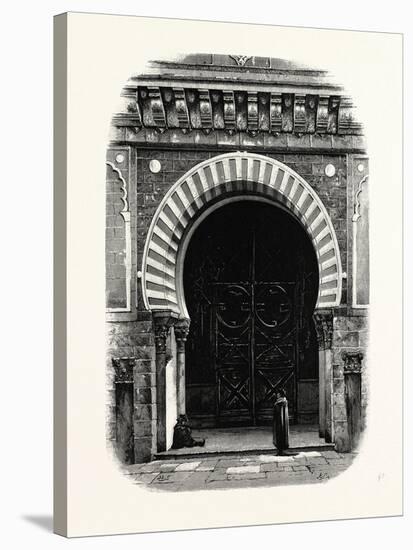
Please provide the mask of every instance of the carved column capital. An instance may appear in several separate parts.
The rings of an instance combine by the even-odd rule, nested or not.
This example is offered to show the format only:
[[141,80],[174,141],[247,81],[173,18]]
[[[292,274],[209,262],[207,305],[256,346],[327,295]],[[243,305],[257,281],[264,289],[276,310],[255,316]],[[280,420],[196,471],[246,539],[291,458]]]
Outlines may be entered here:
[[166,340],[169,334],[170,328],[174,323],[176,321],[176,317],[171,314],[171,312],[154,312],[153,315],[155,337],[156,353],[166,353]]
[[182,352],[185,348],[185,344],[189,331],[190,323],[190,319],[179,319],[174,326],[175,337],[177,345],[177,350]]
[[331,311],[325,311],[319,310],[314,313],[314,319],[319,349],[331,349],[332,342],[333,328],[333,315]]
[[343,351],[341,355],[344,362],[344,374],[357,374],[361,373],[362,369],[362,361],[364,356],[361,351],[357,350],[358,351]]
[[112,364],[115,370],[115,383],[133,383],[133,374],[134,368],[136,361],[136,357],[113,357],[112,360]]

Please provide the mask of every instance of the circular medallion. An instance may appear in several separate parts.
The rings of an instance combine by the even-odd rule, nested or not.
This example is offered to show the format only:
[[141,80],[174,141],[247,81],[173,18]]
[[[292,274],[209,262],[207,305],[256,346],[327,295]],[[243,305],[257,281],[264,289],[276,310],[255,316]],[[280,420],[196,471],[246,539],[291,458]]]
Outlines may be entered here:
[[336,170],[333,164],[327,164],[325,168],[325,173],[327,177],[332,177],[335,175],[336,171]]
[[159,160],[154,159],[152,160],[151,160],[149,164],[149,168],[152,173],[159,173],[161,169],[161,164]]

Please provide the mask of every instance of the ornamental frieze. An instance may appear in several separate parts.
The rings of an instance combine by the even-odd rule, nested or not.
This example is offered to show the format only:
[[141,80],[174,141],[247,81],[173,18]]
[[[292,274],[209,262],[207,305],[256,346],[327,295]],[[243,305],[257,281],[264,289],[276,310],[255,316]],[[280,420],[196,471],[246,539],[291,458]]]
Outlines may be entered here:
[[353,103],[346,96],[306,93],[279,93],[259,90],[258,87],[250,90],[224,89],[193,88],[158,86],[136,86],[135,90],[128,89],[124,96],[124,106],[122,111],[114,115],[113,122],[115,126],[132,128],[136,133],[143,128],[153,128],[161,133],[169,129],[180,129],[184,134],[196,130],[204,130],[206,134],[214,130],[223,130],[231,135],[235,132],[247,132],[253,136],[261,132],[276,135],[283,133],[291,133],[299,136],[304,134],[333,135],[362,135],[362,126],[355,120]]

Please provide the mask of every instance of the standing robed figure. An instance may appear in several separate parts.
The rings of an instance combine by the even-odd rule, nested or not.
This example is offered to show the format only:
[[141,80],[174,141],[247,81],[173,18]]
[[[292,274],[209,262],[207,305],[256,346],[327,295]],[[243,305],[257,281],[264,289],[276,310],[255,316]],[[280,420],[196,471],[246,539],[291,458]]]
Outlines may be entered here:
[[284,388],[277,391],[276,397],[277,397],[274,407],[273,432],[273,442],[277,450],[279,455],[282,455],[289,446],[289,427],[288,404]]

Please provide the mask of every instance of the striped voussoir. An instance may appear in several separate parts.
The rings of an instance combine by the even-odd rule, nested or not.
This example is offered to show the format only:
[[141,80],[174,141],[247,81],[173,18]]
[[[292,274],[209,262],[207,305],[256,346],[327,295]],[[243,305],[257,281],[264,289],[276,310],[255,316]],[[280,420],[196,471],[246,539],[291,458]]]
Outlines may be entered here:
[[181,314],[177,293],[176,266],[179,247],[186,228],[191,220],[211,201],[231,195],[260,195],[283,205],[297,217],[305,228],[313,243],[317,256],[319,268],[319,291],[316,308],[339,306],[341,295],[341,265],[337,239],[329,216],[320,199],[308,183],[290,168],[280,162],[261,155],[237,152],[218,156],[201,163],[192,169],[172,186],[157,209],[148,232],[143,259],[142,280],[145,305],[149,310],[169,310]]

